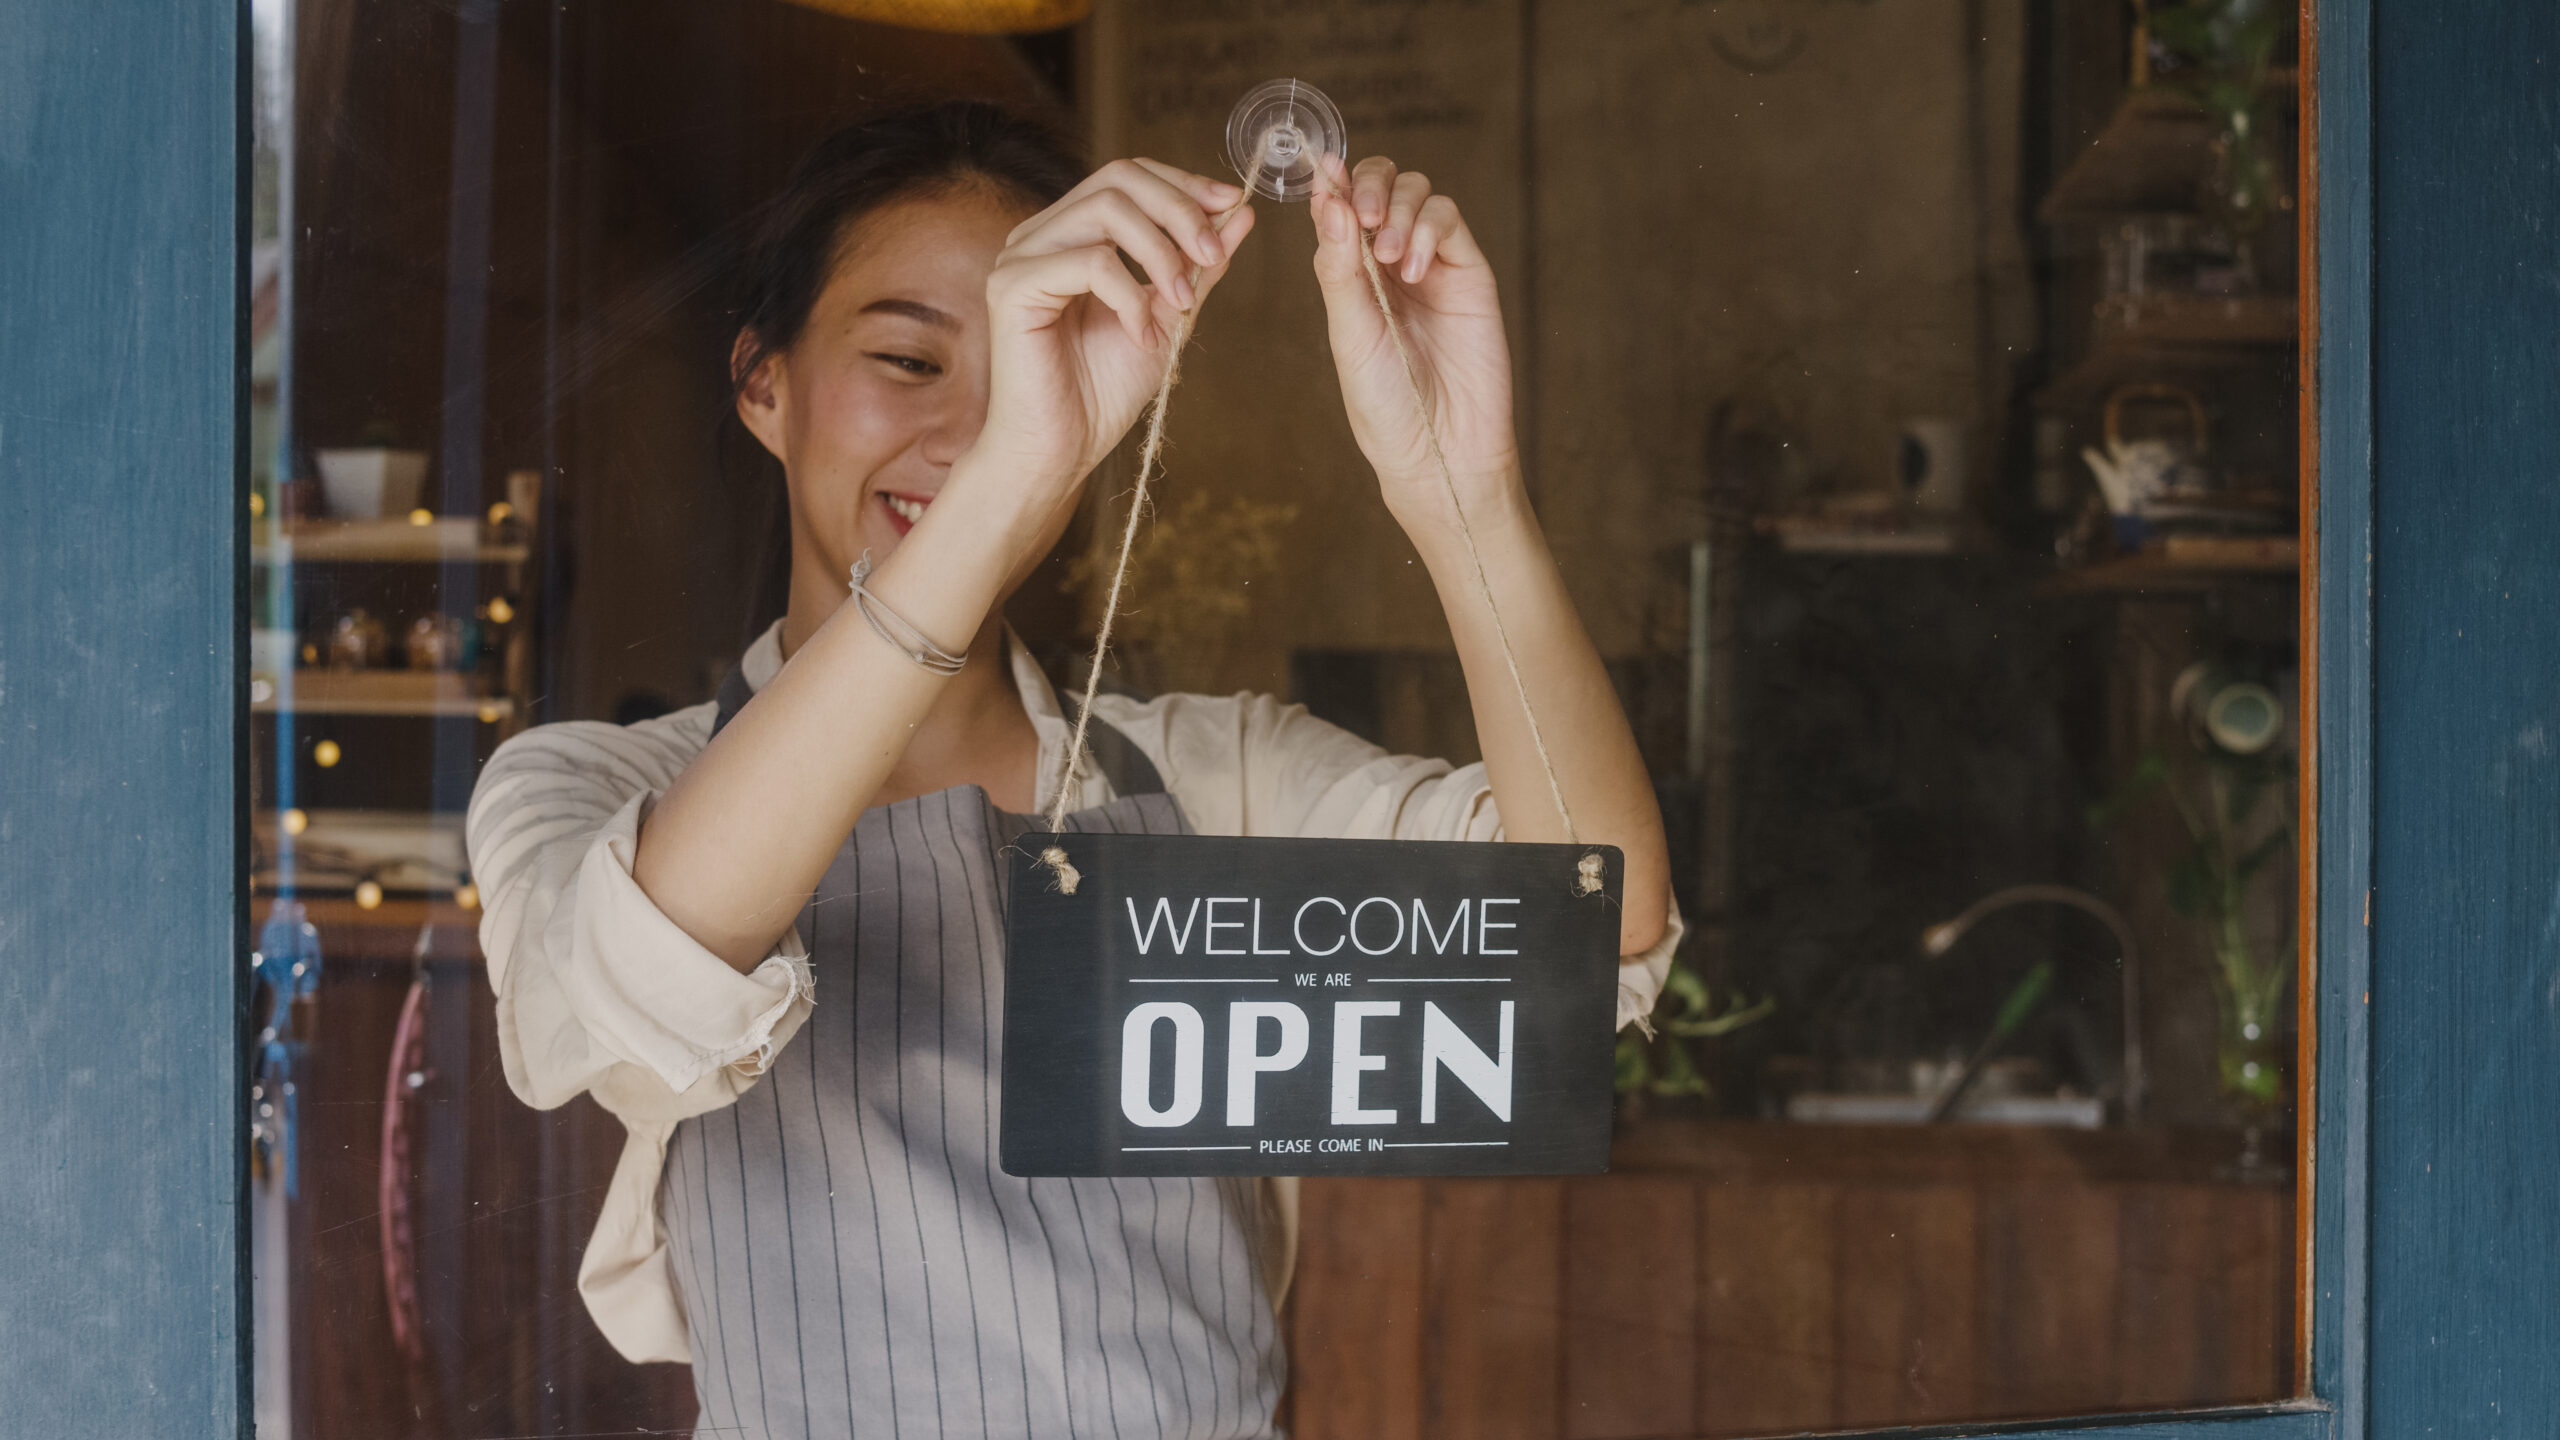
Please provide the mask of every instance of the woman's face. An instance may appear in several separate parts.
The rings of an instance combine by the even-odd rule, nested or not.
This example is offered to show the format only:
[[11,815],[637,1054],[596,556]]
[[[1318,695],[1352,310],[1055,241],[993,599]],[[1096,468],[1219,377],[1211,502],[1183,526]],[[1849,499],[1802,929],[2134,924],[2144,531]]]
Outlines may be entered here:
[[740,418],[786,469],[796,566],[817,564],[838,593],[850,567],[866,549],[884,560],[933,501],[954,463],[975,442],[987,410],[989,350],[985,284],[1009,233],[1034,208],[991,188],[974,185],[893,202],[865,218],[852,232],[797,341],[750,379],[738,398]]

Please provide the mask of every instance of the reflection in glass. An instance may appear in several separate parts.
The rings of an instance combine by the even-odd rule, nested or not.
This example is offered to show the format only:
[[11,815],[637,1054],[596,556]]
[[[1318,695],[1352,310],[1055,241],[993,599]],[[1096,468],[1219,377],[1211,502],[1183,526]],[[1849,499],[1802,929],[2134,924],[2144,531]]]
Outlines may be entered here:
[[[258,0],[252,221],[253,783],[260,977],[253,1211],[262,1434],[617,1435],[692,1423],[692,1378],[618,1357],[581,1305],[574,1278],[624,1137],[592,1102],[530,1111],[503,1073],[460,817],[495,745],[536,722],[633,722],[703,703],[780,604],[772,494],[728,392],[736,249],[800,153],[845,122],[961,95],[1068,122],[1092,148],[1224,174],[1233,101],[1276,74],[1321,85],[1358,155],[1388,152],[1464,203],[1503,287],[1524,462],[1542,522],[1647,750],[1690,931],[1650,1034],[1622,1037],[1613,1174],[1589,1179],[1307,1184],[1286,1312],[1292,1435],[1727,1435],[2270,1400],[2295,1392],[2299,689],[2293,6],[1968,4],[1305,0],[1284,8],[1104,0],[1073,28],[1014,35],[901,28],[778,0]],[[1268,690],[1400,753],[1477,758],[1465,693],[1438,602],[1340,420],[1302,208],[1269,204],[1190,354],[1111,686],[1142,692]],[[1094,521],[1130,478],[1124,451],[1012,617],[1053,678],[1080,681],[1114,538]]]

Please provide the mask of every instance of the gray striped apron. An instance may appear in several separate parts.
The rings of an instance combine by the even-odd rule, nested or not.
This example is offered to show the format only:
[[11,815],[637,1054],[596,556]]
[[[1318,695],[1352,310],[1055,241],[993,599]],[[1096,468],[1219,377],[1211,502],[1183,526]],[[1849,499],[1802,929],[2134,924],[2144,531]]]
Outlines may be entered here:
[[[680,1122],[671,1139],[659,1203],[689,1324],[701,1437],[951,1436],[1270,1437],[1284,1360],[1260,1266],[1258,1192],[1250,1179],[1021,1180],[996,1164],[1007,874],[997,852],[1038,821],[998,810],[980,787],[962,786],[865,811],[799,920],[816,978],[816,1007],[765,1077],[734,1105]],[[1067,817],[1066,829],[1186,833],[1188,826],[1150,761],[1118,732],[1097,722],[1092,753],[1118,799]],[[721,689],[717,723],[724,724],[751,695],[735,673]]]

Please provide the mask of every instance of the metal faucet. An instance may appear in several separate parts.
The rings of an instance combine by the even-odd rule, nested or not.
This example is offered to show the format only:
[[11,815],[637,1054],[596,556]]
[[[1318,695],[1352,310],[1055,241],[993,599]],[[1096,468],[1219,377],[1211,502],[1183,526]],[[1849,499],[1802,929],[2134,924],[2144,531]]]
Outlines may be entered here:
[[[2003,888],[1983,897],[1954,918],[1928,927],[1921,935],[1922,952],[1933,958],[1946,955],[1976,923],[1993,913],[2016,905],[2039,902],[2063,904],[2093,915],[2110,929],[2121,948],[2123,1112],[2128,1123],[2138,1118],[2146,1088],[2146,1074],[2142,1058],[2137,955],[2132,931],[2120,912],[2087,891],[2061,885],[2029,884]],[[1960,1078],[1950,1095],[1959,1094],[1969,1075]]]

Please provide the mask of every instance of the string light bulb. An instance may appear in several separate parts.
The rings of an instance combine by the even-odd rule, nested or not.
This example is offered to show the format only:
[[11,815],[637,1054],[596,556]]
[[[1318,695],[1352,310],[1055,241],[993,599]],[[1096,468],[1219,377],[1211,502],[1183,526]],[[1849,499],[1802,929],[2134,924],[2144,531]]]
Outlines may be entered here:
[[454,904],[466,911],[477,911],[480,905],[480,897],[476,883],[466,881],[455,889],[453,896]]
[[485,611],[487,618],[494,623],[502,625],[508,623],[514,618],[515,612],[513,605],[504,595],[492,599],[488,604]]
[[504,711],[496,703],[484,702],[478,708],[477,717],[483,724],[495,724],[502,718]]
[[307,830],[309,822],[306,812],[297,807],[284,810],[279,818],[281,827],[287,836],[299,836]]
[[254,518],[263,516],[266,511],[266,503],[263,493],[253,490],[250,494],[248,500],[249,513]]
[[502,524],[513,517],[514,509],[510,503],[502,500],[492,504],[487,511],[487,522],[492,526]]
[[359,882],[354,888],[353,899],[358,908],[369,911],[378,908],[383,901],[384,893],[380,884],[370,877]]
[[412,526],[424,527],[433,523],[435,517],[432,511],[424,507],[418,507],[409,512],[408,521]]
[[313,747],[313,760],[320,768],[331,768],[338,764],[342,756],[342,749],[336,741],[328,739],[322,739]]

